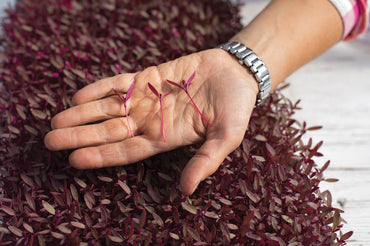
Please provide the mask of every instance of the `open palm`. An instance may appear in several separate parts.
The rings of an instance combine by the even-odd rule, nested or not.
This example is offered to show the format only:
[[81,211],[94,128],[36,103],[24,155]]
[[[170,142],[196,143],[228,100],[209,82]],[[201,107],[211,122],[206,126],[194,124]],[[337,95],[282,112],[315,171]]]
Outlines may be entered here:
[[[161,152],[168,151],[178,147],[200,142],[204,142],[196,154],[189,162],[183,171],[180,183],[182,191],[186,194],[191,194],[200,182],[215,171],[226,156],[238,146],[243,138],[255,100],[258,88],[252,76],[229,55],[224,51],[217,49],[213,49],[182,57],[155,67],[150,67],[138,73],[124,74],[98,81],[87,86],[78,91],[73,98],[74,106],[56,115],[52,120],[52,131],[45,136],[45,145],[52,150],[75,149],[70,156],[70,164],[79,169],[96,168],[130,164]],[[167,83],[167,79],[178,83],[189,78],[195,71],[196,74],[189,89],[190,94],[204,116],[213,126],[209,126],[200,116],[184,91]],[[127,92],[133,81],[135,81],[135,87],[127,103],[128,120],[125,116],[125,109],[122,102],[112,89],[123,95]],[[163,121],[158,97],[148,87],[148,81],[163,95],[172,90],[170,94],[163,99]],[[165,143],[162,134],[162,123],[165,135]],[[130,134],[129,125],[134,136]]]

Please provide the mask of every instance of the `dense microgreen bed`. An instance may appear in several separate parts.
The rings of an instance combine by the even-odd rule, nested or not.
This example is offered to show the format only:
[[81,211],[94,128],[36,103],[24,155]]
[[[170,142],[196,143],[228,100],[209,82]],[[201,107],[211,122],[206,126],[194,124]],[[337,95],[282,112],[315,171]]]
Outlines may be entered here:
[[194,1],[126,0],[37,0],[25,0],[17,6],[17,11],[9,10],[2,26],[0,68],[0,135],[0,182],[2,194],[0,209],[0,245],[249,245],[342,245],[352,232],[341,235],[342,222],[340,210],[332,207],[330,192],[319,192],[318,184],[324,180],[322,172],[328,165],[319,169],[311,157],[322,155],[318,151],[321,144],[304,143],[300,137],[308,130],[314,130],[296,122],[292,116],[298,105],[293,104],[278,91],[253,112],[249,128],[241,145],[230,154],[216,173],[201,183],[197,191],[190,197],[182,196],[178,188],[179,176],[183,167],[195,151],[197,146],[188,147],[159,155],[130,166],[83,171],[71,168],[68,163],[68,151],[50,152],[43,146],[43,137],[50,129],[50,120],[52,116],[71,105],[71,98],[76,90],[98,79],[119,73],[136,71],[193,52],[215,46],[227,40],[241,28],[237,6],[221,0]]

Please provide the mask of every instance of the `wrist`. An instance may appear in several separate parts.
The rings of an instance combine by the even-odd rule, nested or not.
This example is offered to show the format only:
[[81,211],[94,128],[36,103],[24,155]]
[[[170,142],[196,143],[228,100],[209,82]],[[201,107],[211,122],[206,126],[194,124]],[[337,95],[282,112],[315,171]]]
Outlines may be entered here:
[[248,47],[241,43],[237,42],[227,42],[217,47],[230,53],[238,62],[241,65],[251,73],[253,74],[255,81],[258,86],[258,90],[257,99],[255,105],[259,104],[266,98],[267,98],[271,89],[271,80],[269,71],[267,67],[258,55],[252,50]]
[[253,95],[254,98],[257,98],[259,92],[259,88],[253,75],[253,73],[241,65],[235,57],[231,54],[225,50],[219,48],[215,48],[210,50],[212,53],[214,57],[218,57],[219,63],[220,72],[223,74],[232,73],[237,76],[245,82],[248,86]]

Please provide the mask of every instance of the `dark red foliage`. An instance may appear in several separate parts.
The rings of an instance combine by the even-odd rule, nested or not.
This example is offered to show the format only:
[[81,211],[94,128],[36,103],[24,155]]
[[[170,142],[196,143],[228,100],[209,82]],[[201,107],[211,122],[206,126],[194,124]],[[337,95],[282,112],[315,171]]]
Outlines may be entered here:
[[50,129],[50,120],[52,116],[71,105],[71,98],[76,90],[93,81],[122,72],[136,71],[188,53],[215,46],[227,40],[241,28],[238,12],[238,7],[221,0],[194,1],[124,0],[99,1],[95,0],[22,0],[16,11],[10,10],[3,24],[3,35],[0,39],[1,45],[0,126],[0,181],[2,192],[0,211],[0,245],[214,245],[340,245],[351,236],[351,232],[342,235],[339,231],[342,226],[341,211],[332,207],[330,192],[319,192],[318,185],[323,179],[322,173],[326,166],[320,170],[311,158],[322,154],[317,151],[321,144],[303,143],[300,136],[307,130],[304,123],[301,127],[292,117],[297,106],[277,92],[253,112],[249,129],[241,146],[229,155],[217,172],[202,183],[194,195],[183,198],[177,186],[182,168],[196,150],[194,146],[159,155],[130,166],[83,171],[72,169],[68,163],[68,151],[50,152],[43,146],[43,137]]

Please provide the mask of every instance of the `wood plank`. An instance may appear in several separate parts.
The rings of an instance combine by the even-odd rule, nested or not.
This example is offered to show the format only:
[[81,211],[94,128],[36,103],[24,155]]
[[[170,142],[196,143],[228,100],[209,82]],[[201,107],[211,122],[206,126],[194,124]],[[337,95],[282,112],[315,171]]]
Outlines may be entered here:
[[[370,190],[369,192],[370,184],[370,169],[341,169],[329,168],[324,172],[324,176],[328,178],[338,178],[340,181],[332,183],[327,182],[323,182],[319,185],[321,190],[328,190],[332,193],[333,201],[338,201],[344,204],[344,209],[347,209],[346,203],[353,201],[370,201]],[[364,210],[368,211],[370,216],[370,205],[368,208],[364,208]]]
[[348,242],[348,245],[370,245],[370,229],[369,225],[370,217],[370,194],[369,190],[370,178],[370,169],[337,168],[329,168],[325,173],[325,177],[339,178],[339,182],[332,183],[326,182],[322,182],[320,185],[320,191],[329,190],[333,197],[333,205],[344,210],[342,216],[347,222],[343,228],[342,232],[354,231],[354,234]]
[[370,215],[370,200],[365,201],[363,200],[351,200],[346,203],[345,208],[345,214],[342,215],[347,222],[343,228],[343,232],[354,231],[354,233],[348,241],[347,245],[356,246],[362,245],[365,246],[370,245],[370,231],[369,227]]
[[3,10],[4,12],[4,8],[5,9],[10,6],[12,5],[12,6],[14,5],[16,1],[14,0],[1,0],[0,3],[0,16],[3,16],[4,14]]
[[287,90],[286,95],[293,100],[302,99],[301,105],[303,109],[297,113],[296,118],[307,121],[309,125],[322,125],[325,127],[320,131],[312,132],[311,136],[318,140],[324,139],[324,144],[322,151],[327,157],[332,160],[336,167],[345,167],[349,164],[351,167],[362,168],[369,167],[370,153],[370,101],[368,101],[370,88],[370,45],[360,45],[360,41],[349,43],[341,43],[337,45],[331,50],[318,59],[299,70],[286,80],[291,83],[291,87]]

